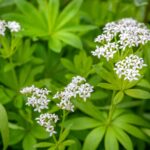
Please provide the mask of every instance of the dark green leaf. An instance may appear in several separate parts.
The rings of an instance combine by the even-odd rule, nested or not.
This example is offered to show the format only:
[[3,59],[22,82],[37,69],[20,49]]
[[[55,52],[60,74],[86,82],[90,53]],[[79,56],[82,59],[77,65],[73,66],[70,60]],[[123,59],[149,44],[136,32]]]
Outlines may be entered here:
[[65,58],[63,58],[62,57],[61,62],[65,68],[66,68],[70,71],[74,73],[75,71],[75,69],[73,63],[69,60]]

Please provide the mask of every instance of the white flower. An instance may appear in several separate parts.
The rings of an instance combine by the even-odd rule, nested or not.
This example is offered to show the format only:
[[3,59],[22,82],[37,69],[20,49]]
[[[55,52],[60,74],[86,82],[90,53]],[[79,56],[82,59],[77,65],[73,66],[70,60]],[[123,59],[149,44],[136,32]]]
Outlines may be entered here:
[[124,59],[116,63],[115,66],[114,71],[115,69],[116,73],[119,77],[119,78],[123,77],[125,81],[126,80],[132,81],[135,80],[139,80],[137,79],[141,76],[139,71],[144,67],[148,65],[144,64],[144,62],[143,58],[141,58],[136,55],[131,54],[129,57],[127,57]]
[[47,94],[48,95],[50,91],[49,92],[46,88],[44,89],[40,89],[36,87],[33,85],[32,86],[23,88],[20,92],[23,94],[29,95],[27,99],[26,105],[31,106],[35,109],[33,110],[36,111],[41,112],[42,109],[47,109],[48,107],[48,103],[51,101],[47,98]]
[[4,20],[0,20],[0,35],[4,36],[5,34],[6,26],[6,22]]
[[38,124],[42,126],[46,129],[46,131],[50,133],[50,136],[53,136],[51,135],[56,134],[56,130],[55,132],[54,127],[55,125],[59,119],[57,115],[48,113],[44,113],[46,114],[42,114],[38,117],[40,118],[36,118]]
[[[143,45],[150,41],[150,30],[142,23],[140,23],[135,20],[131,18],[127,18],[114,22],[107,23],[103,29],[103,32],[100,36],[99,34],[95,40],[95,42],[101,43],[99,44],[102,46],[96,46],[96,50],[91,53],[95,56],[97,56],[100,58],[101,55],[105,57],[108,61],[111,57],[112,59],[115,52],[113,51],[106,51],[106,45],[112,46],[108,45],[111,43],[116,43],[117,47],[115,50],[118,49],[120,49],[124,51],[127,47],[129,48],[134,47],[138,47],[139,45]],[[107,57],[106,55],[104,52],[107,52]]]
[[65,87],[63,91],[59,92],[56,93],[53,98],[61,99],[60,100],[59,104],[58,102],[57,105],[57,106],[61,108],[62,109],[69,111],[74,111],[74,106],[71,101],[71,98],[76,98],[78,95],[81,99],[82,97],[84,101],[88,98],[90,97],[91,93],[92,91],[93,93],[93,87],[89,84],[84,82],[86,81],[85,78],[84,78],[80,76],[75,76],[77,77],[73,77],[71,82]]
[[112,58],[113,58],[114,54],[118,51],[118,44],[114,42],[112,43],[108,43],[103,46],[100,47],[96,46],[96,50],[91,52],[93,56],[97,56],[99,58],[102,56],[106,58],[107,62],[108,61]]
[[20,31],[21,27],[19,23],[15,21],[8,21],[7,26],[10,30],[12,32],[16,32]]
[[91,96],[91,92],[93,92],[93,88],[90,84],[86,83],[85,84],[81,84],[79,87],[78,91],[79,97],[83,98],[84,101],[87,101],[85,100]]

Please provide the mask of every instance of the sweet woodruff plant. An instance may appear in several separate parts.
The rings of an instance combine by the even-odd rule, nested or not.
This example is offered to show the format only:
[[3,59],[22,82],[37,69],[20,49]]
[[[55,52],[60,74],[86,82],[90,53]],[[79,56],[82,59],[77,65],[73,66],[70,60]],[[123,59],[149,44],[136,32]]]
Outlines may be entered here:
[[[124,130],[136,137],[135,127],[127,123],[132,123],[136,126],[137,125],[143,125],[144,123],[139,124],[142,118],[139,118],[135,115],[133,118],[133,114],[128,112],[127,114],[122,111],[121,113],[115,114],[117,109],[117,105],[123,100],[125,95],[135,98],[141,98],[145,99],[142,92],[148,93],[139,89],[134,89],[135,85],[142,79],[144,75],[144,71],[147,66],[142,57],[143,55],[143,47],[150,39],[150,30],[142,23],[140,23],[135,20],[131,18],[126,18],[115,22],[107,23],[104,27],[101,35],[98,35],[95,40],[97,44],[95,50],[91,52],[93,56],[97,56],[100,61],[99,63],[95,65],[95,68],[100,68],[98,72],[103,80],[107,82],[102,82],[97,85],[103,88],[113,91],[111,102],[108,113],[105,111],[104,119],[99,119],[100,123],[94,124],[97,120],[93,122],[87,118],[82,118],[86,120],[87,126],[84,128],[88,128],[88,121],[90,121],[89,126],[96,127],[93,131],[91,131],[85,140],[83,147],[83,150],[95,150],[105,136],[105,148],[109,150],[109,140],[114,142],[114,149],[118,149],[117,140],[127,149],[133,149],[132,143],[130,139]],[[63,90],[56,93],[52,98],[54,100],[50,100],[48,97],[50,91],[46,89],[39,89],[33,85],[30,87],[26,87],[21,90],[21,93],[27,95],[27,101],[25,105],[32,106],[34,110],[41,114],[35,119],[39,125],[43,126],[50,135],[54,138],[55,144],[50,145],[56,150],[59,146],[61,141],[54,136],[58,133],[55,129],[57,122],[61,122],[60,137],[65,131],[63,133],[64,127],[64,123],[67,112],[75,112],[75,106],[72,100],[81,99],[85,102],[86,106],[86,100],[90,98],[91,94],[94,90],[93,91],[93,86],[86,82],[86,79],[80,76],[72,77],[72,80]],[[56,106],[61,110],[63,115],[59,117],[60,114],[46,112],[42,110],[47,109],[49,112],[49,105],[51,101],[56,102]],[[125,126],[121,125],[117,118],[121,119],[120,120],[128,114],[132,116],[133,122],[130,120],[124,120]],[[97,109],[93,106],[88,105],[89,112],[85,109],[83,111],[90,115],[90,107]],[[144,136],[139,129],[136,128],[140,134]],[[93,141],[92,139],[93,137],[99,140]],[[97,118],[101,118],[101,112]],[[1,30],[2,35],[3,34],[4,30]],[[72,125],[75,120],[76,119],[72,120]],[[122,136],[125,139],[118,138]],[[78,124],[73,128],[77,128]],[[137,96],[141,93],[139,97]],[[91,114],[92,117],[92,111]]]

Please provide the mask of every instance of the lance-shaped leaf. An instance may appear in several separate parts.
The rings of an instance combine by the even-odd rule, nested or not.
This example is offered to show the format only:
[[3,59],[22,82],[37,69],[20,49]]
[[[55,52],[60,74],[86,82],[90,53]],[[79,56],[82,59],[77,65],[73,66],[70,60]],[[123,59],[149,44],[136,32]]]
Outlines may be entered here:
[[129,96],[134,97],[132,98],[146,99],[150,99],[150,92],[140,89],[127,89],[129,90],[125,90],[125,93]]
[[58,30],[59,29],[62,27],[72,19],[77,13],[78,12],[83,0],[74,0],[67,5],[69,6],[66,6],[66,7],[61,13],[58,18],[56,29]]
[[0,105],[0,128],[3,144],[3,150],[6,150],[8,146],[9,139],[9,135],[8,120],[7,113],[3,105],[1,103]]
[[83,146],[83,150],[96,150],[98,146],[101,142],[103,138],[105,132],[105,128],[103,125],[102,127],[98,127],[94,129],[88,134],[86,138]]
[[74,130],[83,130],[93,128],[101,125],[102,123],[100,121],[87,117],[76,117],[78,118],[73,118],[68,120],[68,121],[65,122],[65,126],[71,125],[71,129]]
[[118,140],[123,146],[125,149],[129,150],[133,150],[133,145],[131,140],[129,136],[121,129],[117,127],[113,126],[113,127],[115,134],[115,135]]

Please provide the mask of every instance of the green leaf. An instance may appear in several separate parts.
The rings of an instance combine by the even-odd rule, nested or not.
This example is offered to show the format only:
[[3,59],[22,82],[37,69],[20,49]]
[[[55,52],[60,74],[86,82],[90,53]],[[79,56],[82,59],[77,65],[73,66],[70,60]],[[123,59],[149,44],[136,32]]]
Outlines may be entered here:
[[[38,21],[38,24],[35,25],[38,26],[38,25],[42,27],[45,27],[45,23],[42,17],[41,15],[40,17],[40,14],[36,8],[30,3],[24,0],[19,1],[21,0],[15,0],[15,2],[17,6],[20,10],[25,16],[24,17],[33,22],[34,21],[35,23],[35,20],[32,19],[36,19],[36,22]],[[28,12],[30,12],[30,16],[29,13]]]
[[54,28],[56,21],[59,11],[59,0],[49,0],[48,7],[48,13],[45,14],[49,16],[48,17],[47,19],[49,27],[50,33],[55,29],[52,28]]
[[68,125],[61,135],[60,134],[59,142],[61,142],[65,140],[69,134],[70,132],[71,125]]
[[105,89],[112,90],[119,90],[119,87],[115,86],[114,84],[106,83],[100,83],[96,86],[98,86]]
[[137,86],[145,88],[150,89],[150,83],[145,79],[141,79],[140,82],[138,82]]
[[62,145],[65,146],[69,146],[75,143],[75,141],[73,140],[67,140],[63,142]]
[[119,91],[114,97],[113,99],[113,103],[116,104],[120,103],[122,101],[124,97],[124,95],[123,91]]
[[61,51],[62,47],[62,43],[58,38],[54,37],[50,37],[50,41],[49,39],[48,44],[49,48],[55,52],[59,53]]
[[76,100],[73,101],[73,102],[76,107],[80,109],[80,110],[86,114],[87,114],[92,117],[101,121],[104,121],[105,120],[104,113],[100,111],[89,101],[85,102],[87,103],[80,101],[80,102]]
[[56,33],[55,32],[55,36],[60,40],[67,44],[68,44],[76,48],[82,49],[82,43],[79,37],[74,34],[68,32],[64,32],[60,31]]
[[150,128],[150,123],[139,116],[136,115],[132,113],[127,113],[122,115],[121,115],[117,118],[116,119],[117,122],[121,122],[128,123],[135,125],[141,126],[145,127]]
[[34,146],[36,143],[36,139],[29,133],[24,137],[23,144],[23,149],[26,150],[36,150],[36,148],[34,148]]
[[115,122],[114,120],[113,124],[116,124],[114,125],[124,130],[130,134],[135,137],[143,140],[149,142],[149,140],[148,136],[147,136],[138,128],[132,125],[122,122],[117,122],[119,121]]
[[73,18],[77,13],[78,12],[83,0],[73,0],[73,1],[69,3],[61,13],[58,18],[57,24],[56,28],[57,30],[61,28],[72,19],[73,19]]
[[128,135],[121,129],[117,127],[113,126],[113,127],[115,134],[115,135],[118,140],[123,146],[125,149],[129,150],[133,150],[133,147],[132,142]]
[[41,142],[36,144],[35,143],[34,148],[42,148],[49,147],[54,145],[54,143],[45,142]]
[[39,139],[44,139],[49,137],[49,133],[45,131],[45,129],[43,127],[35,125],[36,126],[33,126],[30,133],[36,138]]
[[70,138],[73,139],[73,140],[75,143],[69,146],[68,150],[81,150],[81,144],[79,140],[79,139],[74,136]]
[[10,129],[10,139],[12,140],[9,141],[9,145],[13,145],[16,144],[22,140],[25,134],[25,130],[20,129],[22,130],[18,129],[13,130],[15,129]]
[[72,26],[68,26],[63,28],[62,30],[66,32],[87,32],[91,30],[98,28],[97,27],[93,25],[76,25]]
[[105,127],[99,127],[94,129],[87,135],[87,136],[84,143],[83,148],[83,150],[96,150],[98,146],[102,140],[105,132]]
[[150,92],[142,90],[143,89],[127,89],[129,90],[125,90],[125,93],[129,96],[134,97],[132,98],[146,99],[150,99]]
[[75,73],[75,69],[73,63],[69,60],[65,58],[63,58],[62,57],[61,62],[65,68],[66,68],[70,71],[74,73]]
[[0,128],[3,144],[3,150],[6,150],[8,146],[9,140],[9,135],[8,120],[7,113],[3,105],[1,103],[0,105]]
[[113,78],[113,74],[104,68],[103,68],[101,63],[99,64],[94,67],[97,74],[104,80],[108,82],[113,84],[114,86],[116,83],[116,81],[114,77]]
[[119,145],[114,131],[112,127],[108,127],[108,128],[105,135],[105,141],[104,139],[105,145],[105,150],[119,150]]
[[68,121],[65,122],[65,126],[71,125],[71,129],[74,130],[83,130],[93,128],[98,126],[102,124],[102,123],[97,120],[87,117],[76,117],[78,118],[73,118],[68,120]]

